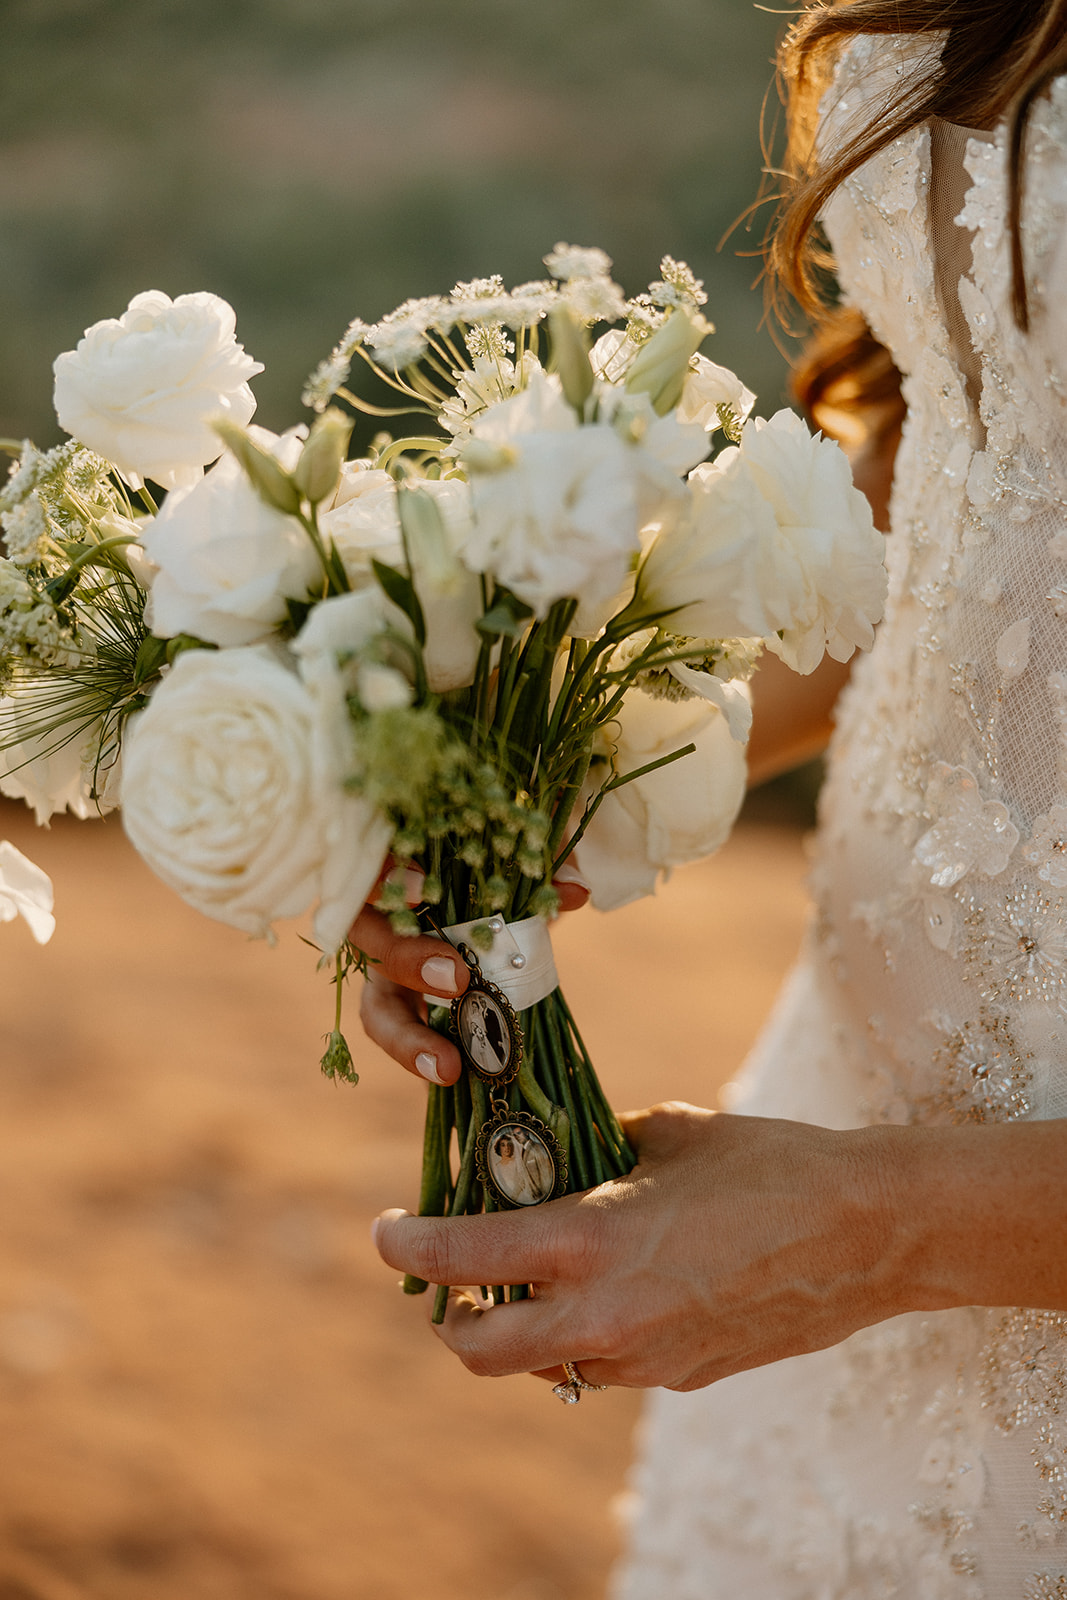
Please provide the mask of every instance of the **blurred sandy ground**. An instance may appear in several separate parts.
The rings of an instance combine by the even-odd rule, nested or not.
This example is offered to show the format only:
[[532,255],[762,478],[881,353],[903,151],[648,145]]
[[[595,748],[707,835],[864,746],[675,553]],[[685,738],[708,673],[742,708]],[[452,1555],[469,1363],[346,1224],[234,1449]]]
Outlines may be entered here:
[[[50,947],[38,950],[22,924],[0,928],[0,1600],[563,1600],[599,1600],[617,1540],[609,1508],[621,1489],[640,1397],[617,1390],[565,1411],[534,1379],[473,1380],[427,1331],[427,1301],[404,1298],[370,1248],[367,1222],[385,1204],[415,1204],[422,1102],[419,1086],[363,1043],[359,1088],[327,1084],[315,1066],[331,998],[309,952],[290,931],[273,952],[195,914],[147,873],[115,822],[60,821],[39,832],[25,808],[2,803],[0,830],[55,877],[60,927]],[[658,898],[604,918],[588,913],[568,919],[556,938],[565,985],[615,1104],[625,1107],[674,1096],[709,1104],[740,1062],[795,948],[804,914],[801,833],[787,826],[748,822],[717,860],[681,872]]]

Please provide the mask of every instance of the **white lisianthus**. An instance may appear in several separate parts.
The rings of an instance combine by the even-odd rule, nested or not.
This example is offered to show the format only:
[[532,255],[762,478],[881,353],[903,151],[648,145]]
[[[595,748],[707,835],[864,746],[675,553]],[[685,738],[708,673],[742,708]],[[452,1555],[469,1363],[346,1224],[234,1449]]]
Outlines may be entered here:
[[747,420],[757,397],[731,370],[715,363],[698,353],[689,361],[690,370],[685,380],[677,410],[678,420],[683,423],[696,424],[711,432],[722,425],[718,410],[719,405],[727,405],[742,423]]
[[[481,643],[474,625],[483,612],[481,580],[459,559],[470,530],[469,487],[460,478],[418,480],[417,491],[431,497],[439,510],[442,536],[439,546],[411,548],[415,588],[423,611],[427,636],[422,655],[429,688],[435,694],[466,686],[472,682]],[[334,502],[319,517],[320,531],[335,544],[354,590],[376,584],[371,563],[373,559],[406,571],[406,559],[400,527],[396,483],[388,473],[354,461],[345,464]],[[410,636],[410,620],[392,602],[385,602],[388,624]]]
[[885,600],[884,538],[874,529],[869,504],[853,485],[847,459],[836,444],[812,435],[794,412],[782,411],[769,420],[746,424],[740,446],[724,450],[714,463],[698,466],[689,477],[692,498],[688,516],[664,529],[649,550],[639,576],[636,604],[646,613],[670,611],[662,623],[673,632],[696,638],[761,637],[795,670],[808,674],[827,651],[837,660],[847,660],[856,646],[869,649]]
[[473,529],[463,554],[467,564],[477,572],[489,573],[531,607],[537,617],[542,619],[556,600],[579,595],[591,614],[596,616],[620,594],[639,544],[640,517],[632,451],[609,425],[597,425],[558,431],[522,434],[511,444],[511,459],[497,470],[473,472],[471,486]]
[[390,839],[390,826],[369,804],[343,787],[354,765],[351,728],[339,679],[309,687],[271,646],[256,646],[225,651],[191,651],[181,655],[145,709],[131,720],[124,745],[123,816],[128,835],[152,870],[198,910],[255,936],[267,936],[275,919],[299,915],[317,901],[313,927],[324,950],[336,950],[381,870]]
[[301,677],[316,692],[323,685],[332,693],[339,681],[342,694],[355,694],[365,709],[372,712],[409,706],[413,698],[411,684],[401,671],[382,657],[390,654],[386,632],[392,620],[389,614],[394,609],[378,586],[369,586],[358,591],[327,599],[314,607],[291,647],[298,660]]
[[854,486],[849,462],[836,442],[811,434],[801,419],[790,410],[782,410],[766,422],[759,419],[745,426],[740,449],[750,475],[773,510],[781,534],[803,573],[803,593],[787,621],[779,624],[781,639],[771,630],[767,645],[798,673],[810,673],[826,651],[834,660],[847,661],[856,648],[870,649],[874,638],[874,624],[882,618],[887,591],[884,536],[875,529],[869,502]]
[[[95,761],[101,738],[100,724],[96,724],[61,743],[56,744],[61,735],[27,736],[18,743],[9,743],[0,752],[0,793],[11,799],[21,799],[34,810],[37,825],[47,825],[52,815],[68,811],[82,820],[111,811],[120,803],[121,761],[113,757]],[[19,707],[11,698],[0,700],[0,722],[6,735],[18,734]]]
[[[697,698],[674,703],[633,690],[626,695],[615,723],[608,725],[604,737],[613,737],[613,766],[622,776],[693,742],[697,749],[667,766],[626,784],[604,797],[577,849],[579,868],[591,885],[593,906],[608,911],[654,892],[659,878],[668,876],[672,868],[714,853],[727,839],[744,797],[746,778],[744,747],[732,737],[726,720],[716,708]],[[583,802],[595,793],[599,778],[595,775],[586,786]]]
[[[267,505],[252,486],[237,460],[229,452],[193,487],[171,492],[157,516],[143,527],[142,544],[149,559],[158,568],[151,587],[151,627],[163,638],[186,633],[225,647],[245,645],[263,639],[286,617],[286,598],[303,599],[321,574],[321,566],[308,534],[296,518]],[[250,430],[255,440],[291,469],[299,455],[301,440],[293,433],[280,438],[257,427]]]
[[55,929],[53,885],[47,875],[8,841],[0,841],[0,922],[9,922],[21,915],[26,922],[34,939],[40,944],[47,944]]
[[171,298],[156,290],[136,295],[121,318],[103,320],[88,328],[74,351],[63,352],[54,363],[56,413],[62,428],[113,463],[134,488],[149,478],[166,488],[193,484],[200,476],[204,466],[220,454],[220,443],[208,420],[221,414],[240,427],[249,423],[257,405],[247,380],[263,370],[235,340],[235,313],[225,301],[205,291]]
[[394,565],[403,554],[396,500],[396,483],[390,474],[363,461],[346,461],[343,466],[337,488],[331,500],[319,508],[318,523],[324,540],[333,541],[353,588],[370,580],[373,557]]

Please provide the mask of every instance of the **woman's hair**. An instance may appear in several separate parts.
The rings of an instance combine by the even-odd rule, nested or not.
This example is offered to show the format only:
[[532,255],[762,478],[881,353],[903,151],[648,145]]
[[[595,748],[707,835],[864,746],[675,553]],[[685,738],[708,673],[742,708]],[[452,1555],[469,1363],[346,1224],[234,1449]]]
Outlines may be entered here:
[[[788,104],[788,139],[785,166],[791,189],[767,248],[771,286],[786,289],[817,324],[828,313],[823,273],[830,261],[820,246],[816,225],[819,214],[837,187],[875,153],[933,115],[964,126],[987,128],[1009,116],[1010,189],[1008,222],[1012,239],[1014,313],[1021,328],[1029,324],[1020,224],[1025,199],[1023,184],[1026,124],[1035,100],[1057,74],[1067,69],[1067,0],[857,0],[836,4],[811,6],[787,35],[780,53],[779,70]],[[887,116],[884,110],[841,149],[821,161],[815,151],[818,103],[832,76],[833,65],[842,46],[858,34],[917,34],[945,33],[940,59],[902,83],[901,93]]]

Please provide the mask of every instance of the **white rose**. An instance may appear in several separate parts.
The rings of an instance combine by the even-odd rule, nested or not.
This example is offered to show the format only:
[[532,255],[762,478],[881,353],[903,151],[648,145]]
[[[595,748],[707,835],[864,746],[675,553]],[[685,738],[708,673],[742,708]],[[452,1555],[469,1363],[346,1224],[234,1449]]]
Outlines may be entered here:
[[[57,734],[30,735],[0,751],[0,792],[8,798],[24,800],[34,810],[37,823],[45,826],[53,814],[69,811],[82,820],[114,810],[120,802],[120,762],[107,753],[98,763],[100,728],[99,723],[57,746]],[[6,738],[18,733],[20,712],[17,703],[10,698],[0,701],[0,722]]]
[[227,303],[211,293],[184,294],[173,301],[158,290],[136,295],[121,318],[101,320],[88,329],[74,351],[63,352],[54,362],[56,415],[63,429],[112,462],[135,488],[148,477],[167,489],[196,482],[204,465],[220,455],[220,442],[207,420],[221,413],[241,427],[250,422],[256,403],[247,381],[263,369],[235,340],[235,313]]
[[47,943],[55,930],[55,919],[52,912],[54,902],[53,887],[47,875],[13,846],[8,840],[0,841],[0,922],[9,922],[21,915],[29,926],[33,938],[40,944]]
[[[307,533],[298,520],[266,504],[252,487],[237,460],[228,453],[192,487],[171,492],[157,516],[143,528],[142,543],[148,558],[159,568],[151,583],[151,621],[154,632],[167,638],[184,632],[222,646],[241,646],[264,638],[287,615],[286,598],[302,599],[321,576],[321,565]],[[291,434],[279,439],[261,428],[252,428],[254,438],[290,468],[299,454],[300,440]]]
[[147,708],[131,720],[124,748],[123,817],[130,839],[153,871],[196,909],[256,936],[266,936],[275,918],[297,916],[318,901],[313,930],[324,950],[336,950],[379,873],[392,835],[388,824],[372,807],[343,788],[352,766],[351,729],[339,681],[305,685],[272,647],[258,646],[222,651],[193,651],[183,654],[155,692]]
[[[714,853],[727,839],[744,797],[746,781],[745,748],[734,740],[723,714],[702,700],[667,701],[633,690],[625,697],[616,721],[604,732],[614,736],[614,769],[622,776],[693,742],[697,749],[669,765],[620,787],[604,798],[577,848],[581,872],[591,884],[593,905],[602,910],[613,909],[654,892],[659,878],[669,876],[671,868]],[[588,783],[582,800],[595,793],[595,784]]]

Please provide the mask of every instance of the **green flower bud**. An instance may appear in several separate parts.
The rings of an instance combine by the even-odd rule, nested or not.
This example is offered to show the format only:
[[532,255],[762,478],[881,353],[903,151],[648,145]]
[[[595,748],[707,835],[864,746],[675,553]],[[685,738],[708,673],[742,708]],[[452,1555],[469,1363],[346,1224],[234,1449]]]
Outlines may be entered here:
[[676,308],[651,338],[641,347],[630,366],[624,386],[629,393],[647,393],[657,414],[663,416],[679,403],[689,369],[689,363],[705,337],[714,330],[698,312]]
[[510,889],[506,880],[500,874],[494,874],[486,882],[484,899],[489,909],[494,910],[502,910],[507,906],[510,895]]
[[337,407],[330,407],[319,416],[313,425],[293,473],[293,480],[298,490],[312,505],[316,505],[329,497],[337,486],[355,420]]
[[581,418],[584,414],[584,406],[593,389],[594,375],[584,334],[572,309],[564,303],[556,303],[549,312],[548,317],[552,338],[552,357],[550,369],[559,375],[565,398]]
[[559,910],[559,896],[550,884],[542,884],[533,894],[529,902],[529,914],[549,918],[557,914]]
[[336,1029],[330,1033],[326,1051],[319,1064],[324,1075],[333,1080],[339,1079],[354,1084],[358,1084],[359,1076],[354,1067],[350,1050],[343,1035]]
[[292,478],[272,455],[253,440],[249,434],[225,418],[215,418],[212,423],[214,430],[240,462],[256,491],[267,504],[280,511],[291,514],[300,510],[300,494]]
[[471,928],[469,936],[471,944],[479,951],[486,953],[492,949],[494,936],[487,923],[481,922]]
[[453,551],[438,504],[431,495],[419,489],[401,485],[397,492],[397,504],[410,568],[430,590],[440,595],[457,594],[469,574]]

